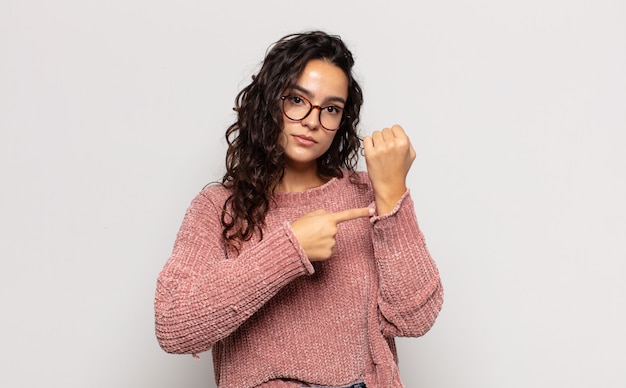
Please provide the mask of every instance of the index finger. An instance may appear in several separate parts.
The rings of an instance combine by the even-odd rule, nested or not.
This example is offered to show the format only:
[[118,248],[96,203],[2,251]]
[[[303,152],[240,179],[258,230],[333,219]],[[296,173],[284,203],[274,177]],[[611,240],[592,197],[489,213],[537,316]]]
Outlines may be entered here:
[[366,208],[355,208],[333,213],[333,218],[337,224],[347,221],[359,218],[368,217],[372,216],[374,211],[373,209],[365,207]]

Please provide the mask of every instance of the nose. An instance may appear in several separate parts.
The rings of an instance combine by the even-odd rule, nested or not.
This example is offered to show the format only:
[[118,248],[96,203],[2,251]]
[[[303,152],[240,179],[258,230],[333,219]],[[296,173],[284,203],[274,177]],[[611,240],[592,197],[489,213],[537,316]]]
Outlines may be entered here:
[[316,105],[313,105],[309,113],[306,117],[302,119],[301,123],[311,129],[318,129],[321,125],[320,121],[321,111],[321,107]]

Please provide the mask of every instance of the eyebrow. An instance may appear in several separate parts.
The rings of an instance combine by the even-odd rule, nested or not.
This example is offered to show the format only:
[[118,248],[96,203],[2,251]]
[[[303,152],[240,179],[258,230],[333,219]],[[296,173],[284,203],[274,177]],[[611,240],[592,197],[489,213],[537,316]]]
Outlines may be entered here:
[[[306,97],[311,98],[313,97],[313,93],[301,86],[297,85],[291,85],[290,89],[299,91],[306,95]],[[347,101],[343,98],[338,96],[330,96],[326,98],[325,98],[324,102],[340,102],[344,104],[345,106],[346,102]]]

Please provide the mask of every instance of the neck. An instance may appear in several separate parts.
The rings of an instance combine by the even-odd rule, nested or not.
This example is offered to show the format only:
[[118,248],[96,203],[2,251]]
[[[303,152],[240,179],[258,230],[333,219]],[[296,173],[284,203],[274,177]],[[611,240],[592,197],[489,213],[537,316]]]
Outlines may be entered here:
[[285,168],[283,179],[278,184],[276,190],[278,192],[301,192],[313,188],[318,187],[328,182],[329,178],[321,176],[318,172],[316,165],[303,168],[298,166],[288,165]]

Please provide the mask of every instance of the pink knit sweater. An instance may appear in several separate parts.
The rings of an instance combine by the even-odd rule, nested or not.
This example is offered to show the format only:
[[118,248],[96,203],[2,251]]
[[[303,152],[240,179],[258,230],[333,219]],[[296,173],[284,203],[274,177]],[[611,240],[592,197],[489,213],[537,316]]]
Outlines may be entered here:
[[352,184],[345,170],[343,179],[336,178],[317,188],[297,193],[277,193],[266,217],[263,238],[246,242],[239,253],[226,245],[221,235],[220,211],[229,193],[221,184],[205,188],[191,203],[178,234],[172,254],[158,278],[155,302],[156,335],[161,346],[166,352],[195,354],[212,348],[215,376],[219,388],[278,387],[293,388],[305,385],[342,385],[362,380],[371,388],[403,387],[398,372],[394,336],[422,336],[432,326],[442,305],[442,288],[437,269],[429,254],[418,226],[411,197],[407,191],[393,211],[388,214],[339,223],[333,257],[326,261],[310,263],[291,230],[290,222],[313,210],[339,211],[351,208],[373,206],[373,193],[366,173],[359,173],[358,180],[365,185]]

